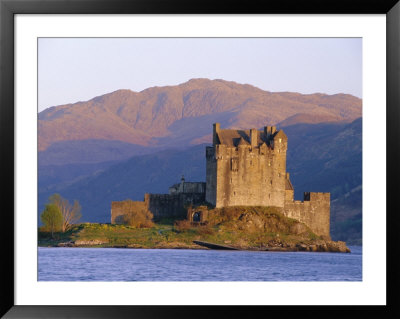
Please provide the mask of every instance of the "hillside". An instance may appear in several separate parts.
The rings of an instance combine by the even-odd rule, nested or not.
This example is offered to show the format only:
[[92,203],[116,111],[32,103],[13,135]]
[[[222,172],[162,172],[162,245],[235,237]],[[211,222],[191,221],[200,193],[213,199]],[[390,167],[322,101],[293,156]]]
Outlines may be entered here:
[[[94,98],[88,101],[52,107],[39,113],[38,129],[40,158],[47,164],[58,164],[57,159],[61,159],[65,163],[79,162],[71,155],[72,147],[76,150],[73,154],[78,156],[80,161],[93,162],[110,161],[102,153],[112,146],[118,150],[112,157],[123,160],[128,155],[140,155],[143,147],[167,147],[186,146],[209,142],[211,123],[220,122],[223,128],[237,128],[258,127],[274,124],[291,125],[299,123],[349,122],[361,116],[361,99],[345,94],[328,95],[319,93],[305,95],[297,93],[284,92],[274,93],[262,90],[250,85],[220,80],[194,79],[176,86],[154,87],[138,92],[127,90],[120,90]],[[79,151],[88,152],[94,150],[90,159],[81,156]],[[71,151],[63,151],[64,147]],[[51,150],[51,145],[57,149]]]
[[[331,224],[331,232],[333,240],[361,239],[361,216],[362,212],[361,181],[361,143],[362,123],[359,119],[351,123],[299,124],[285,127],[284,130],[288,136],[288,149],[287,170],[291,175],[291,179],[296,192],[295,199],[302,199],[302,191],[330,191],[332,195]],[[85,177],[81,177],[73,181],[55,184],[45,183],[41,177],[47,169],[41,169],[39,177],[39,213],[50,194],[58,192],[68,199],[78,199],[82,205],[84,221],[95,222],[109,222],[111,201],[128,199],[143,200],[144,193],[167,193],[169,186],[179,181],[183,173],[187,181],[205,181],[205,144],[181,150],[167,150],[145,155],[132,157],[128,160],[104,168],[98,167],[97,171]],[[55,173],[54,178],[62,179],[63,169],[68,170],[70,166],[51,167]],[[77,170],[80,166],[72,166]],[[86,165],[80,169],[84,171]],[[45,177],[49,178],[50,172]]]
[[301,200],[303,190],[331,192],[331,238],[344,240],[352,244],[361,244],[362,228],[362,119],[360,118],[349,124],[316,124],[312,125],[300,124],[283,128],[289,137],[288,144],[288,154],[287,163],[292,182],[295,188],[295,197]]

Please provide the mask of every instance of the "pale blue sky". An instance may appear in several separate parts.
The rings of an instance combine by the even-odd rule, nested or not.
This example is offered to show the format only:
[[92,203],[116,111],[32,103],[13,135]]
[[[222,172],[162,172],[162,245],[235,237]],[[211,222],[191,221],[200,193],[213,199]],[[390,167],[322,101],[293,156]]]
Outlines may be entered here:
[[288,91],[303,93],[324,93],[328,94],[347,93],[362,98],[362,38],[356,38],[39,38],[39,89],[39,112],[47,107],[87,100],[120,89],[130,89],[134,91],[140,91],[149,87],[157,86],[176,85],[194,78],[222,79],[255,86],[267,91],[277,92]]

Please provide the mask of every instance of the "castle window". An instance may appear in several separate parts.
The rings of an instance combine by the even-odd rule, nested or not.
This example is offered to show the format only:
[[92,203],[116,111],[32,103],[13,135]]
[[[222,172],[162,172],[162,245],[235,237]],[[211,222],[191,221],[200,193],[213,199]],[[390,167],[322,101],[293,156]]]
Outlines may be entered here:
[[271,166],[271,161],[268,161],[268,166]]
[[279,143],[283,142],[282,141],[281,137],[280,139],[279,137]]
[[272,180],[270,180],[270,184],[272,185]]
[[269,194],[269,200],[271,198],[271,194]]
[[238,158],[232,158],[231,161],[231,170],[236,172],[237,170],[238,172]]

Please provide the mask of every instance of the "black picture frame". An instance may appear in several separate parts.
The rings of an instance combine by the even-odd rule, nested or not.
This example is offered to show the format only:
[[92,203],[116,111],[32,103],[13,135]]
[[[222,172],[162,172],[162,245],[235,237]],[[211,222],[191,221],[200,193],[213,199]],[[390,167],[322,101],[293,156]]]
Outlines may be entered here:
[[[399,314],[399,310],[396,291],[399,285],[398,268],[399,263],[395,260],[397,237],[395,233],[399,221],[396,198],[399,156],[400,116],[400,66],[399,62],[400,52],[400,0],[290,0],[226,2],[205,0],[201,1],[167,0],[41,0],[0,0],[1,63],[0,80],[0,112],[1,162],[0,179],[4,188],[1,193],[2,207],[2,227],[0,232],[2,245],[1,271],[1,305],[0,314],[6,318],[162,318],[167,317],[202,318],[211,316],[226,317],[230,315],[248,317],[255,312],[265,315],[294,315],[300,317],[318,314],[326,314],[345,317],[352,317],[369,314],[375,317],[393,317]],[[387,199],[386,208],[387,230],[387,306],[320,306],[316,307],[306,306],[239,306],[232,307],[222,306],[22,306],[14,304],[14,159],[14,14],[121,14],[149,14],[300,14],[385,14],[387,23],[387,110],[386,152]]]

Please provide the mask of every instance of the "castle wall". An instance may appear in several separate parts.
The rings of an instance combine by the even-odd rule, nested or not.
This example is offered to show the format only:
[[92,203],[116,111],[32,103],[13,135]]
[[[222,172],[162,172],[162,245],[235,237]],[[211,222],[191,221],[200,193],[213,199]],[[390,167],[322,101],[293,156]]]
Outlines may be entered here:
[[292,218],[304,223],[315,233],[330,238],[330,193],[304,193],[304,201],[285,201],[284,212],[285,216]]
[[294,190],[285,190],[285,203],[288,202],[294,201]]
[[180,193],[178,194],[145,194],[145,201],[146,205],[151,212],[154,216],[155,221],[159,220],[162,218],[176,218],[178,219],[185,218],[187,213],[186,208],[187,207],[192,204],[193,205],[204,203],[205,199],[205,193]]
[[205,200],[209,203],[215,206],[216,205],[217,179],[217,161],[215,157],[215,152],[214,147],[206,147],[206,187]]
[[169,194],[186,193],[205,193],[206,185],[206,183],[202,182],[181,182],[180,184],[176,184],[170,187],[169,190]]
[[198,207],[194,208],[190,207],[187,210],[187,215],[186,219],[191,222],[205,223],[208,219],[208,216],[209,212],[207,208],[208,207]]
[[184,182],[182,186],[182,193],[205,193],[205,183],[199,182]]
[[118,224],[122,223],[122,216],[127,213],[127,204],[132,205],[136,208],[142,208],[147,209],[154,215],[153,220],[156,221],[162,218],[176,218],[178,219],[185,218],[187,214],[187,207],[191,205],[203,204],[205,201],[205,192],[201,193],[194,193],[164,194],[145,194],[145,198],[144,201],[133,201],[129,200],[123,201],[115,201],[111,203],[111,224]]
[[206,176],[207,180],[206,195],[206,201],[218,207],[243,205],[248,206],[254,205],[284,207],[285,198],[286,154],[286,141],[280,145],[275,145],[274,150],[265,146],[257,147],[246,146],[230,147],[220,144],[207,149],[207,163]]

